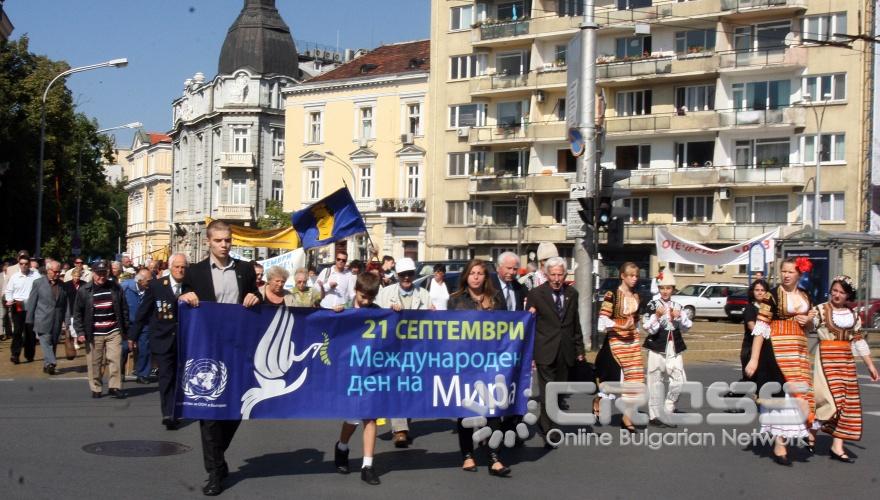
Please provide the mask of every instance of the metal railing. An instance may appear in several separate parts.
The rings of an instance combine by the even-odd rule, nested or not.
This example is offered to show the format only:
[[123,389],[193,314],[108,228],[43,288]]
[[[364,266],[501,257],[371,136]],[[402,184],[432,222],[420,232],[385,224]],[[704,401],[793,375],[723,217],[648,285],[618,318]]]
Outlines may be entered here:
[[719,125],[723,127],[754,126],[773,125],[782,125],[805,126],[805,110],[800,107],[780,107],[775,109],[753,110],[732,110],[718,111],[719,119]]
[[725,11],[734,10],[739,10],[786,6],[803,6],[803,0],[721,0],[721,9]]
[[666,57],[662,58],[649,58],[641,60],[631,61],[616,61],[597,63],[596,70],[598,79],[606,79],[628,77],[662,74],[667,74],[672,72],[672,57]]
[[471,80],[470,92],[474,92],[509,89],[518,88],[523,88],[534,84],[534,78],[531,72],[514,75],[506,75],[500,74],[485,76]]
[[773,47],[771,48],[752,50],[739,50],[720,53],[719,58],[719,67],[723,69],[734,68],[791,65],[806,66],[806,53],[804,47]]
[[376,200],[376,207],[379,212],[397,212],[420,213],[425,213],[425,200],[422,198],[380,198]]
[[525,35],[529,33],[529,20],[519,20],[517,21],[511,21],[488,24],[482,24],[479,26],[480,34],[480,40],[487,40]]

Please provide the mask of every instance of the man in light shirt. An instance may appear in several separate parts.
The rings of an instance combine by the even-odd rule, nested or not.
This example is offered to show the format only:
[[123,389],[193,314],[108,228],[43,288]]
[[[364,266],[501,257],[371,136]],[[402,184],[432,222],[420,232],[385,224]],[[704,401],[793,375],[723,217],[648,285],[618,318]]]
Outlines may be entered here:
[[32,362],[35,355],[36,338],[34,332],[26,323],[26,303],[30,295],[33,283],[40,275],[30,267],[30,262],[27,254],[20,254],[18,260],[18,271],[8,278],[5,290],[5,302],[12,319],[12,341],[10,361],[14,364],[20,363],[20,356],[23,346],[26,362]]
[[332,309],[343,308],[354,297],[354,276],[345,268],[347,260],[347,254],[343,251],[337,252],[334,265],[325,269],[319,274],[315,285],[324,292],[324,296],[320,303],[321,308]]

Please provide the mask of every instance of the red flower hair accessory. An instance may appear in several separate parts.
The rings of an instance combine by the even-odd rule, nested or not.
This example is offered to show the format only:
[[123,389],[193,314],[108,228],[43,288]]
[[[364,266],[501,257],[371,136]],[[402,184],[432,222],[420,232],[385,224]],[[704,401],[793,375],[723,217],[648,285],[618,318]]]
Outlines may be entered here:
[[795,260],[795,265],[798,272],[802,274],[810,272],[813,268],[813,264],[809,258],[805,257],[797,257]]

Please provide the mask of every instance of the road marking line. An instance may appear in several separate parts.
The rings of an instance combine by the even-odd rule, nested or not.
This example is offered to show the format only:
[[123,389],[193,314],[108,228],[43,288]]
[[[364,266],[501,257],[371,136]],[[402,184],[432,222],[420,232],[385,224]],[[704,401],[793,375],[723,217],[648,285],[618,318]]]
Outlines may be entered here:
[[864,412],[864,414],[875,416],[880,416],[880,411],[867,411],[869,412]]
[[52,378],[47,379],[49,380],[59,381],[70,380],[88,380],[88,377],[83,376],[81,377],[72,377]]
[[5,379],[0,379],[0,382],[8,382],[13,381],[15,380],[11,378],[7,378]]
[[863,387],[867,387],[880,388],[880,384],[862,384]]

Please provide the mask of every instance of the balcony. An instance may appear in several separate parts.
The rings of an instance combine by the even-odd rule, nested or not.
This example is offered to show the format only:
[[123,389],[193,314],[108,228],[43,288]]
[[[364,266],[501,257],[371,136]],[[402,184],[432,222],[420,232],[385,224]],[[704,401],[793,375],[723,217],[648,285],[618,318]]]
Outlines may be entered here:
[[794,14],[802,12],[806,9],[806,0],[720,0],[722,14],[726,20],[746,20],[759,17],[765,17],[769,14],[775,15],[782,14]]
[[560,142],[565,140],[566,130],[565,121],[550,121],[546,122],[526,122],[505,127],[490,126],[486,127],[474,127],[469,130],[468,143],[472,145],[513,144],[526,144],[534,142]]
[[631,61],[620,61],[598,62],[596,66],[598,83],[605,87],[620,86],[630,84],[634,81],[650,80],[656,78],[670,79],[668,78],[682,79],[697,76],[714,76],[718,72],[719,56],[714,53],[697,53],[672,57],[654,57]]
[[530,21],[527,19],[514,21],[498,22],[493,23],[487,22],[481,24],[475,28],[475,34],[478,34],[478,40],[473,41],[480,41],[493,40],[505,38],[516,37],[529,34]]
[[719,72],[734,72],[746,74],[757,73],[770,69],[802,69],[806,67],[807,61],[807,47],[795,47],[783,48],[779,47],[769,49],[726,52],[719,55]]
[[610,135],[615,134],[625,134],[651,132],[659,130],[667,130],[671,128],[672,120],[673,116],[669,114],[664,115],[645,115],[626,117],[614,117],[606,118],[605,125],[606,132]]
[[721,111],[717,112],[719,119],[719,125],[722,127],[732,127],[736,128],[753,127],[786,127],[803,128],[806,124],[806,110],[802,107],[787,107],[783,108],[758,110],[737,110]]
[[550,38],[557,37],[563,39],[577,32],[582,18],[578,16],[557,16],[540,14],[540,16],[532,19],[509,20],[500,22],[487,21],[476,25],[472,32],[472,46],[477,47],[495,47],[499,48],[519,45],[537,38]]
[[787,107],[767,110],[721,110],[689,112],[678,114],[656,114],[605,118],[605,129],[609,137],[646,137],[658,134],[673,134],[682,135],[742,128],[803,128],[806,124],[806,113],[803,107]]
[[803,186],[807,178],[804,166],[791,166],[761,167],[687,167],[675,169],[645,169],[632,171],[631,177],[616,184],[623,188],[646,191],[672,189],[678,190],[691,189],[701,189],[717,187],[767,187],[775,190],[782,186]]
[[249,205],[219,205],[216,210],[215,218],[226,220],[236,220],[249,221],[253,220],[253,207]]
[[538,89],[550,89],[554,88],[563,89],[567,87],[567,74],[565,66],[542,69],[536,73],[535,85],[536,85]]
[[520,194],[559,193],[568,193],[569,185],[574,175],[565,173],[544,175],[515,176],[493,177],[488,171],[486,176],[477,176],[471,177],[469,185],[469,195],[486,195],[495,194],[508,195],[513,192]]
[[143,233],[146,229],[146,223],[129,223],[127,227],[127,234],[130,236],[136,233]]
[[387,217],[393,217],[397,218],[404,217],[424,217],[426,209],[425,199],[421,198],[381,198],[376,200],[376,210]]
[[559,224],[551,225],[527,225],[521,228],[515,226],[489,225],[476,226],[468,231],[468,244],[490,244],[499,243],[514,244],[519,241],[523,243],[535,243],[544,241],[557,242],[566,242],[565,225]]
[[246,153],[221,153],[219,165],[220,169],[237,168],[245,169],[248,172],[252,171],[255,165],[254,157],[253,153],[248,152]]
[[505,94],[514,94],[518,92],[529,92],[535,84],[535,73],[529,71],[529,73],[518,75],[491,75],[470,79],[470,94],[473,96],[481,96]]

